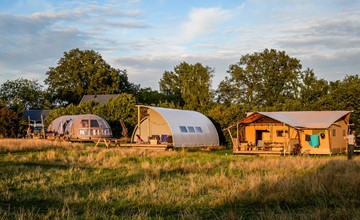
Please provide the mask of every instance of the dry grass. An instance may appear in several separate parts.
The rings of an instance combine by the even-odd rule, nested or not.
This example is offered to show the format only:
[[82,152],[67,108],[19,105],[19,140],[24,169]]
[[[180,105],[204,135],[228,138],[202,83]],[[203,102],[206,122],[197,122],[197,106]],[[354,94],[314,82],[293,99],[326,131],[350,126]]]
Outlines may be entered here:
[[29,151],[44,150],[51,148],[67,148],[75,146],[80,147],[82,147],[82,145],[76,144],[72,144],[68,142],[52,141],[40,139],[0,139],[0,153],[9,152]]
[[11,140],[0,140],[0,208],[0,219],[54,219],[72,218],[93,219],[153,219],[295,219],[355,219],[360,217],[358,195],[360,195],[360,158],[355,157],[354,161],[347,161],[345,156],[321,157],[278,157],[254,158],[225,155],[226,151],[212,152],[158,152],[127,148],[115,148],[107,149],[95,147],[62,143],[49,142],[45,144],[37,141],[23,143]]

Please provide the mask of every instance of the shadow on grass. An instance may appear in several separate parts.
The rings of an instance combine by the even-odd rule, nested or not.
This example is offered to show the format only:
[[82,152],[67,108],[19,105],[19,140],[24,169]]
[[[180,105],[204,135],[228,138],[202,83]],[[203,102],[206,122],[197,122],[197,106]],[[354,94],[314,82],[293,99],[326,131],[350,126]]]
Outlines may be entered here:
[[[256,187],[243,195],[236,196],[220,205],[209,209],[207,213],[209,213],[209,218],[220,216],[227,218],[231,218],[235,216],[241,216],[242,218],[259,219],[360,219],[360,212],[358,208],[360,205],[360,161],[332,160],[315,170],[294,178],[283,177],[275,182],[264,181]],[[256,196],[251,196],[256,191]]]
[[[90,209],[94,218],[104,218],[108,216],[133,217],[143,213],[143,217],[150,218],[181,219],[181,218],[196,219],[356,219],[360,218],[358,207],[360,207],[360,161],[351,161],[335,159],[326,163],[315,170],[309,170],[294,177],[284,176],[278,179],[271,180],[264,177],[260,183],[242,192],[235,192],[226,199],[221,204],[211,205],[210,201],[205,201],[201,194],[192,199],[203,202],[192,202],[184,205],[174,204],[169,201],[163,201],[157,204],[151,203],[151,200],[145,201],[134,200],[127,198],[119,198],[105,202],[95,202],[88,199],[93,191],[103,191],[112,187],[116,187],[120,190],[126,190],[130,186],[138,184],[146,178],[146,171],[140,169],[136,172],[131,173],[123,168],[111,169],[101,169],[89,167],[76,167],[85,173],[87,181],[81,181],[74,179],[60,186],[50,186],[50,191],[41,188],[28,190],[24,189],[13,189],[14,197],[9,199],[1,198],[0,209],[14,211],[21,209],[35,211],[41,215],[53,210],[61,211],[65,205],[64,198],[69,197],[77,193],[80,199],[66,202],[71,216],[83,218]],[[34,167],[38,167],[42,173],[70,169],[74,167],[70,165],[48,164],[24,162],[14,162],[10,163],[0,162],[0,172],[10,172],[16,167],[20,169],[28,167],[22,171],[31,173]],[[179,168],[173,168],[168,170],[161,170],[156,178],[162,179],[193,174],[190,170]],[[47,199],[38,195],[51,194],[51,191],[60,192],[59,197],[51,196]],[[141,163],[133,158],[122,161],[131,164]],[[12,178],[14,175],[9,174],[8,178]]]
[[[111,206],[112,214],[133,216],[142,211],[147,213],[147,217],[154,218],[170,218],[174,219],[185,218],[216,219],[329,219],[360,219],[360,213],[359,209],[360,205],[359,194],[360,196],[360,161],[332,160],[317,169],[303,174],[296,177],[284,177],[273,181],[265,180],[247,192],[240,192],[235,195],[231,196],[221,204],[215,205],[210,205],[209,201],[204,201],[202,205],[197,202],[182,205],[178,205],[167,202],[160,204],[154,204],[144,201],[135,202],[130,200],[126,201],[116,201],[105,204],[98,204],[99,210],[108,210]],[[186,175],[183,170],[173,170],[168,173],[164,172],[162,176]]]
[[[2,178],[7,178],[12,179],[21,176],[31,176],[36,169],[40,171],[42,174],[61,171],[65,171],[72,169],[76,169],[72,177],[64,176],[69,179],[69,182],[61,185],[62,186],[50,186],[50,189],[45,189],[41,187],[36,189],[34,188],[23,189],[18,186],[7,185],[8,189],[12,195],[10,199],[7,199],[0,195],[0,211],[9,210],[13,212],[17,210],[30,211],[35,211],[39,214],[46,213],[50,210],[60,210],[64,208],[64,199],[66,196],[70,197],[76,194],[83,199],[89,197],[92,191],[94,191],[106,189],[111,186],[116,186],[119,188],[124,188],[129,185],[137,183],[144,178],[144,173],[136,173],[129,176],[127,171],[116,169],[100,169],[89,167],[81,167],[59,164],[52,164],[40,162],[0,162],[0,173],[3,173]],[[69,203],[75,208],[77,213],[81,215],[85,205],[89,205],[86,201],[78,203],[70,201]],[[86,182],[79,181],[77,175],[86,175]],[[53,197],[52,192],[57,192],[62,195],[54,196]],[[22,180],[22,183],[26,182],[28,180]],[[46,199],[47,196],[51,199]]]
[[15,149],[1,149],[0,147],[0,155],[11,153],[14,154],[24,154],[32,152],[45,152],[51,150],[60,150],[65,151],[66,149],[59,147],[55,146],[52,146],[48,147],[43,147],[33,148]]

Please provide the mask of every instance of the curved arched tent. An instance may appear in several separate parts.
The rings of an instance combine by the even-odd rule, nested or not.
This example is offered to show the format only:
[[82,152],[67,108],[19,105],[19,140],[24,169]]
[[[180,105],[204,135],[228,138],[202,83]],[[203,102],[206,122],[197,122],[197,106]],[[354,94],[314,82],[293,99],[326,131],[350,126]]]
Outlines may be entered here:
[[[213,123],[204,115],[198,112],[194,111],[165,108],[146,106],[138,106],[138,125],[136,126],[132,135],[132,142],[138,142],[140,137],[142,142],[148,142],[152,143],[151,141],[157,140],[157,143],[165,144],[169,144],[175,147],[192,147],[215,146],[219,146],[219,137],[216,129]],[[141,117],[141,107],[146,109],[145,117]]]
[[52,121],[48,128],[48,132],[52,132],[56,134],[63,135],[67,137],[72,140],[91,140],[101,138],[108,138],[112,137],[112,132],[110,127],[106,120],[105,120],[99,116],[92,114],[85,114],[83,115],[67,115],[59,117]]
[[61,116],[53,120],[50,124],[47,129],[48,132],[51,132],[56,134],[63,135],[65,134],[65,130],[67,123],[75,117],[75,115],[63,115],[65,116]]

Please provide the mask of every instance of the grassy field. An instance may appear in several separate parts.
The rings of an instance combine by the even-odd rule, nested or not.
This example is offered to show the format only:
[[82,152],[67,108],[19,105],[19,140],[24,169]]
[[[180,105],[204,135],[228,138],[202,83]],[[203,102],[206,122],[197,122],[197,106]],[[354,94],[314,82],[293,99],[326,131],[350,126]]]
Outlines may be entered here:
[[303,157],[250,157],[232,156],[230,151],[197,151],[193,152],[183,151],[162,152],[125,148],[105,148],[37,140],[0,140],[0,219],[360,219],[360,157],[348,162],[344,156]]

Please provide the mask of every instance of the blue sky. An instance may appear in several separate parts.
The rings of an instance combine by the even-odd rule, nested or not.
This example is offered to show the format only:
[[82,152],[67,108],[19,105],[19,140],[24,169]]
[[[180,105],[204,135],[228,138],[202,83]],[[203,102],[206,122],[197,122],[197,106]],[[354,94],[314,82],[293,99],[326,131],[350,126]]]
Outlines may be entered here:
[[287,54],[300,60],[304,68],[312,68],[318,77],[330,81],[341,80],[347,75],[360,74],[360,1],[340,0],[270,0],[222,0],[185,0],[181,1],[169,0],[90,0],[84,1],[56,0],[2,0],[0,6],[0,83],[19,78],[35,79],[42,83],[46,77],[46,71],[51,67],[56,67],[64,52],[75,48],[96,50],[114,68],[127,70],[130,81],[145,87],[156,89],[164,71],[170,71],[181,62],[198,63],[214,68],[213,88],[217,88],[219,82],[225,78],[229,65],[234,64],[244,55],[262,51],[266,48],[286,51]]

